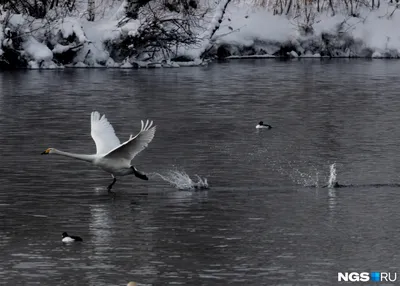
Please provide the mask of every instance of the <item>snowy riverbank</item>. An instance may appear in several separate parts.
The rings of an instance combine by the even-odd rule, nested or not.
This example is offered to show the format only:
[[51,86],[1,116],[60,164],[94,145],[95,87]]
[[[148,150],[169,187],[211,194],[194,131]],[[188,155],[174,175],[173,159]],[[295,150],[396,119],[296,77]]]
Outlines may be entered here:
[[398,27],[400,27],[400,15],[396,14],[389,18],[387,17],[397,6],[383,2],[381,7],[377,10],[361,9],[359,17],[351,17],[341,14],[337,14],[333,17],[324,13],[317,15],[312,25],[313,33],[305,36],[299,27],[303,23],[281,16],[273,16],[271,12],[258,9],[244,9],[240,7],[231,7],[230,11],[231,17],[229,21],[226,17],[218,34],[219,36],[228,33],[230,25],[233,30],[238,29],[236,33],[231,33],[217,40],[220,55],[229,56],[266,55],[298,57],[296,56],[315,57],[325,56],[334,57],[400,58],[400,35]]
[[139,20],[131,20],[118,28],[118,23],[122,16],[121,9],[121,2],[113,2],[114,4],[101,18],[97,15],[98,20],[90,23],[79,13],[50,21],[41,19],[35,19],[24,15],[2,12],[0,39],[2,44],[0,52],[1,58],[1,68],[20,67],[39,68],[86,67],[118,67],[123,68],[146,67],[175,67],[201,64],[208,60],[216,58],[265,57],[348,57],[383,58],[400,58],[400,36],[398,28],[400,24],[400,16],[395,12],[396,4],[384,2],[378,9],[360,8],[357,17],[350,17],[341,12],[332,17],[328,12],[322,12],[315,15],[306,33],[303,28],[304,24],[301,17],[296,18],[283,15],[274,15],[271,9],[232,2],[228,5],[219,28],[209,41],[205,38],[209,29],[205,28],[210,22],[218,20],[219,15],[218,6],[208,11],[200,28],[196,30],[199,40],[203,37],[208,47],[202,42],[175,48],[175,54],[162,57],[146,57],[146,54],[136,55],[126,51],[127,47],[123,42],[127,36],[138,35],[141,24]]

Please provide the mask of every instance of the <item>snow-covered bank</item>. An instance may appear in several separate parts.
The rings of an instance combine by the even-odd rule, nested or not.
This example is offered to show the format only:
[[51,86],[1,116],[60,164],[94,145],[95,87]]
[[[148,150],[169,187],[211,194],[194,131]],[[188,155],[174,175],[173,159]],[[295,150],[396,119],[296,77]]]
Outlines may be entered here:
[[399,32],[400,22],[400,15],[396,14],[389,18],[388,14],[397,7],[384,2],[379,9],[371,11],[367,9],[360,10],[360,17],[351,17],[343,15],[330,16],[322,13],[317,16],[312,26],[313,32],[305,36],[299,28],[299,23],[284,16],[273,16],[271,11],[241,7],[231,7],[216,36],[216,42],[213,53],[221,57],[259,55],[295,57],[299,56],[308,57],[317,57],[321,56],[336,57],[400,58],[400,36]]
[[[397,12],[391,13],[397,8],[395,4],[384,2],[376,10],[365,7],[359,8],[357,18],[338,13],[333,16],[327,12],[316,13],[305,31],[303,18],[283,15],[274,15],[272,9],[232,1],[222,0],[216,4],[212,1],[211,9],[204,9],[205,14],[199,25],[192,30],[197,40],[192,42],[187,38],[184,45],[178,44],[169,48],[167,53],[161,49],[145,52],[138,50],[139,41],[148,36],[144,31],[156,33],[147,41],[156,42],[158,33],[166,31],[162,24],[146,23],[146,18],[121,22],[126,2],[114,2],[109,10],[99,9],[94,22],[88,21],[81,13],[48,19],[36,19],[25,15],[2,12],[0,17],[0,68],[24,67],[29,68],[94,67],[140,68],[173,67],[199,65],[215,58],[282,57],[356,57],[379,58],[400,58],[400,17]],[[175,14],[169,13],[161,21],[167,21],[170,16]]]

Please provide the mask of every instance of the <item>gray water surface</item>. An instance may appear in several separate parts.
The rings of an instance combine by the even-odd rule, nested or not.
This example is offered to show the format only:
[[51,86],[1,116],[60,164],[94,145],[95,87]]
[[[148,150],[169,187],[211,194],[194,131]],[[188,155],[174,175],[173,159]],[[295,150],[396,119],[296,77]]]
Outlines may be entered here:
[[[0,285],[125,285],[130,281],[153,285],[337,285],[337,272],[399,271],[399,225],[400,157],[397,152],[400,133],[399,61],[311,60],[300,61],[250,60],[228,62],[193,68],[141,70],[109,70],[67,69],[60,71],[21,71],[0,73],[0,258]],[[143,181],[133,176],[121,177],[113,187],[117,195],[114,200],[107,194],[106,187],[111,181],[110,175],[83,162],[55,155],[41,156],[41,152],[49,147],[77,153],[94,153],[96,148],[90,136],[90,112],[94,110],[105,113],[122,142],[140,130],[140,119],[153,119],[158,128],[154,140],[133,162],[138,169],[149,174],[151,180]],[[194,192],[180,191],[155,174],[167,174],[170,170],[179,170],[193,177],[197,174],[208,179],[211,190]],[[335,189],[321,188],[328,182],[329,166],[336,162],[339,183],[350,187]],[[83,238],[82,244],[62,245],[60,234],[65,231]],[[271,130],[256,131],[255,125],[261,120],[273,126]]]

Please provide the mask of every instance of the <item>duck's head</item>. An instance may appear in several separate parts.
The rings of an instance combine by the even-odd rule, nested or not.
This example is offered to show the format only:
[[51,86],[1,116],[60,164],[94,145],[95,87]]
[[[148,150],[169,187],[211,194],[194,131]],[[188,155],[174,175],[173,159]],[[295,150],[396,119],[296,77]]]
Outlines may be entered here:
[[49,153],[53,152],[53,148],[47,148],[46,150],[41,153],[41,155],[51,154]]
[[68,237],[68,236],[67,232],[63,232],[62,234],[62,238]]
[[263,125],[263,121],[261,121],[260,120],[259,125]]

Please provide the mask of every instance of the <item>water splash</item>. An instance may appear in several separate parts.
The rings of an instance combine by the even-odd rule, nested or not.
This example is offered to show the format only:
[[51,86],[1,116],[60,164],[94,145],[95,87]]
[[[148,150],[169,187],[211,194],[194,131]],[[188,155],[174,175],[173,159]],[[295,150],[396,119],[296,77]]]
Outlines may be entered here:
[[197,182],[192,180],[189,176],[188,174],[183,171],[175,170],[171,170],[166,173],[166,174],[155,173],[153,174],[158,176],[165,181],[169,183],[176,188],[180,190],[185,190],[189,191],[209,189],[209,185],[207,179],[208,178],[201,178],[200,176],[196,175],[194,176],[197,178]]
[[301,171],[299,168],[294,166],[292,162],[285,162],[290,168],[283,168],[282,164],[277,168],[273,168],[278,171],[282,174],[287,176],[295,183],[301,185],[305,187],[314,187],[318,188],[320,187],[335,188],[344,187],[341,185],[337,182],[337,174],[336,163],[329,165],[330,169],[329,176],[323,175],[321,177],[321,171],[314,166],[309,167],[308,170]]
[[309,172],[303,172],[301,171],[297,168],[293,168],[291,173],[288,174],[292,181],[297,183],[306,187],[310,186],[314,186],[318,187],[319,185],[319,173],[317,169],[313,167]]
[[330,173],[328,183],[328,188],[334,188],[337,184],[337,176],[336,167],[336,163],[334,163],[330,165]]
[[[309,167],[308,170],[301,170],[297,167],[293,166],[293,162],[286,162],[279,164],[271,164],[271,168],[277,171],[281,174],[286,176],[290,178],[290,180],[296,184],[303,185],[301,186],[308,187],[312,186],[315,187],[319,187],[320,173],[316,167],[314,166]],[[288,167],[284,167],[285,164]]]

